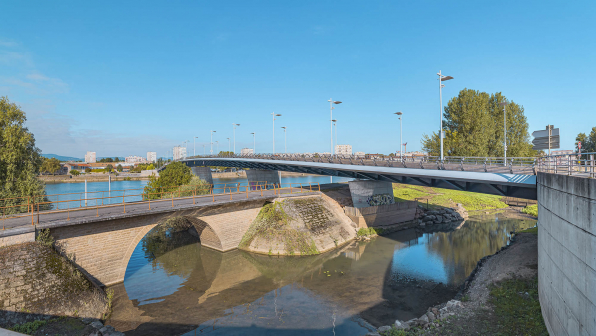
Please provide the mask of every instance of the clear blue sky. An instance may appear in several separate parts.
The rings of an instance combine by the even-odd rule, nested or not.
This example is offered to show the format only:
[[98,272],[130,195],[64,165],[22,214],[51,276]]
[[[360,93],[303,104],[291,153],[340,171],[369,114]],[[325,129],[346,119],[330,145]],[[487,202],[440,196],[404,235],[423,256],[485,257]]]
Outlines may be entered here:
[[0,94],[19,104],[27,112],[28,124],[43,152],[80,157],[89,149],[99,156],[145,155],[145,151],[157,151],[159,156],[185,140],[197,140],[197,152],[202,152],[202,144],[209,142],[209,130],[216,130],[221,150],[227,149],[227,138],[232,136],[232,123],[242,124],[236,131],[237,149],[253,146],[251,132],[257,132],[257,152],[271,152],[272,134],[271,112],[284,114],[276,122],[276,150],[283,150],[283,126],[287,126],[288,152],[329,151],[329,98],[345,102],[333,112],[338,121],[338,142],[352,144],[354,151],[390,153],[399,149],[399,123],[393,112],[404,111],[403,137],[409,151],[420,149],[420,137],[439,129],[438,70],[455,77],[443,91],[443,104],[465,87],[491,93],[500,91],[510,99],[524,106],[532,132],[550,123],[561,128],[563,149],[572,149],[577,132],[588,132],[596,123],[594,100],[596,88],[596,1],[264,1],[6,1],[0,4]]

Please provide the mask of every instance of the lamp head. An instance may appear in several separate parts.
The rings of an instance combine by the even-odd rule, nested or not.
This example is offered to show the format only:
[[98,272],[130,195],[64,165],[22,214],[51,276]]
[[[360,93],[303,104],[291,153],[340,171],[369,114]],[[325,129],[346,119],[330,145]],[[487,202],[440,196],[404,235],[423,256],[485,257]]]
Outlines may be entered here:
[[333,101],[334,104],[340,104],[343,102],[339,101]]
[[393,114],[395,114],[399,116],[400,116],[404,113],[400,112],[396,112]]
[[280,114],[275,114],[275,116],[283,116]]

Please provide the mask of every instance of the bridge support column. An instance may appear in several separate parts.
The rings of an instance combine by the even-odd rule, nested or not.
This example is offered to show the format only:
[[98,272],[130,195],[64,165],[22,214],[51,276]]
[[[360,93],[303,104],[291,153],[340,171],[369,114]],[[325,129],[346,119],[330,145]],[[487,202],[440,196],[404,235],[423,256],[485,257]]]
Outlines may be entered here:
[[251,186],[259,184],[262,185],[266,184],[269,189],[273,185],[279,185],[280,181],[279,172],[274,170],[266,170],[250,169],[246,171],[246,173],[248,182]]
[[350,181],[349,186],[352,199],[355,208],[362,208],[372,206],[395,204],[393,193],[392,182],[361,180],[357,180],[355,181]]
[[199,177],[200,179],[205,181],[211,185],[213,185],[213,181],[211,169],[208,167],[196,166],[198,167],[193,167],[191,168],[192,172],[194,175]]

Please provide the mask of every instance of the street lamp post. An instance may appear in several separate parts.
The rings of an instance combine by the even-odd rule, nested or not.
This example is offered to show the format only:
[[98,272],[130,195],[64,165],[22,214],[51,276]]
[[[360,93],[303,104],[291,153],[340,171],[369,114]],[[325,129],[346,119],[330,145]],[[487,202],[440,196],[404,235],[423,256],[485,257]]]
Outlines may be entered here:
[[237,126],[240,126],[240,124],[233,123],[233,127],[234,129],[233,133],[234,143],[234,154],[236,154],[235,149],[235,130]]
[[191,141],[187,140],[183,142],[183,144],[185,148],[184,156],[183,159],[185,159],[187,155],[187,143]]
[[228,150],[229,153],[231,151],[230,138],[227,138],[229,147]]
[[255,138],[256,136],[254,132],[250,134],[254,135],[253,136],[253,155],[256,155],[256,142]]
[[206,155],[206,148],[205,150],[206,145],[204,144],[203,143],[204,155]]
[[284,129],[284,153],[288,154],[287,153],[287,133],[286,135],[287,126],[286,128],[285,126],[280,128]]
[[210,142],[210,155],[213,155],[213,133],[216,133],[216,131],[211,130],[210,132],[211,137]]
[[337,120],[335,119],[332,120],[333,124],[334,128],[335,128],[334,133],[335,131],[335,146],[333,147],[334,149],[334,154],[336,154],[337,150],[336,152],[335,148],[338,144],[337,137]]
[[219,149],[219,143],[217,140],[215,141],[217,150],[217,154],[218,156],[220,152]]
[[334,154],[333,145],[333,119],[332,114],[333,108],[334,110],[333,104],[340,104],[343,102],[339,101],[333,101],[330,97],[330,100],[328,100],[330,103],[330,128],[330,141],[331,149],[330,153],[333,155]]
[[440,98],[440,148],[440,158],[442,162],[444,160],[443,145],[443,141],[444,135],[442,119],[443,110],[442,99],[442,89],[444,86],[441,81],[445,81],[453,79],[453,77],[451,76],[446,76],[442,75],[441,70],[436,74],[439,76]]
[[275,132],[274,123],[276,119],[275,117],[277,116],[281,116],[281,114],[275,114],[274,112],[272,113],[271,113],[273,117],[273,156],[275,153]]
[[194,137],[193,140],[193,156],[196,156],[196,138],[197,138],[199,137]]
[[402,112],[397,112],[393,114],[397,114],[400,121],[400,150],[399,148],[400,154],[400,159],[402,159],[402,125]]
[[504,122],[504,166],[508,165],[507,164],[507,125],[506,110],[506,106],[509,104],[506,102],[502,102],[498,104],[502,106],[503,106]]

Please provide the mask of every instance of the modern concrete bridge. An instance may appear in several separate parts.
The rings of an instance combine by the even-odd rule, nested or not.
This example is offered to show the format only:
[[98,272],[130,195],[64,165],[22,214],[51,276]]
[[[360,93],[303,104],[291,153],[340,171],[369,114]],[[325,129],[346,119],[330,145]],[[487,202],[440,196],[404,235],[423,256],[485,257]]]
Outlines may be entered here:
[[[218,166],[244,168],[251,168],[246,173],[261,174],[260,180],[264,179],[264,171],[284,171],[374,180],[459,190],[530,199],[537,199],[536,176],[532,167],[527,165],[511,166],[496,165],[475,164],[461,159],[459,164],[451,163],[438,164],[434,162],[424,161],[411,162],[395,160],[369,160],[349,161],[345,158],[337,157],[328,158],[325,162],[322,158],[316,158],[290,157],[279,156],[266,158],[250,157],[207,157],[193,158],[182,160],[189,167]],[[251,182],[251,176],[247,177]]]

